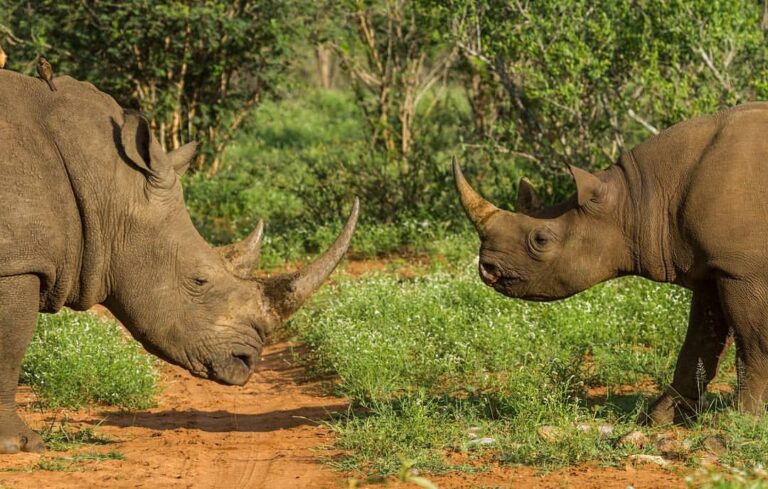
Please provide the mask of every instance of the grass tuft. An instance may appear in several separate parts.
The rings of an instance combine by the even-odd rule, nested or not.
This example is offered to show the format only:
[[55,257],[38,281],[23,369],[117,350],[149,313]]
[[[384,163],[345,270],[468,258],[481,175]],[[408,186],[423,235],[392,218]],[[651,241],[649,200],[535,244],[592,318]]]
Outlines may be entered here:
[[126,337],[116,322],[100,318],[92,313],[78,313],[65,310],[55,315],[40,315],[34,337],[26,354],[22,369],[21,382],[31,386],[39,396],[45,406],[53,408],[59,407],[76,408],[92,403],[118,406],[127,410],[148,408],[153,405],[153,398],[158,389],[158,375],[154,368],[154,360],[144,352],[138,343]]

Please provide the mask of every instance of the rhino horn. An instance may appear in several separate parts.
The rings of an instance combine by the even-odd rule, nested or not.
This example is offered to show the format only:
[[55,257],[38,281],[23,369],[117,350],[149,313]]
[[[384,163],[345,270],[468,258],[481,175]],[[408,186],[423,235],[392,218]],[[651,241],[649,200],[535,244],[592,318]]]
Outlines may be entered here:
[[453,169],[456,187],[458,191],[462,205],[468,217],[472,222],[478,231],[482,232],[488,219],[500,209],[485,199],[470,186],[463,174],[457,159],[454,156],[453,163]]
[[263,280],[264,292],[280,318],[284,321],[300,307],[320,286],[332,272],[344,256],[351,242],[358,218],[359,206],[359,201],[356,197],[350,214],[342,231],[328,250],[305,268],[297,272],[283,275]]
[[261,242],[264,232],[264,224],[263,220],[259,220],[254,230],[246,237],[242,240],[238,242],[216,248],[216,251],[221,255],[225,262],[231,273],[240,278],[246,279],[251,278],[258,267],[260,254]]

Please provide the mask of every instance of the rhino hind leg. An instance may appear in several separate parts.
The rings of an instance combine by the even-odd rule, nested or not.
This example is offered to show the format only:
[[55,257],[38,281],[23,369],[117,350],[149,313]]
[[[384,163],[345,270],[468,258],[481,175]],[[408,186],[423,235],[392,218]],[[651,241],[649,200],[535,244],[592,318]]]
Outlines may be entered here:
[[706,283],[694,290],[687,333],[679,355],[672,384],[650,407],[648,412],[641,415],[640,421],[646,424],[686,423],[695,417],[700,407],[700,400],[706,391],[708,384],[716,376],[720,362],[730,343],[729,327],[720,304],[717,288],[714,284]]
[[31,430],[21,419],[16,412],[15,396],[23,357],[32,335],[39,304],[39,280],[34,274],[0,278],[0,360],[0,433],[0,453],[15,453],[21,451],[41,451],[44,447],[42,438]]
[[735,334],[737,350],[737,367],[738,383],[737,406],[740,411],[759,415],[765,413],[765,397],[768,386],[768,280],[751,280],[723,278],[718,283],[721,298],[727,319]]

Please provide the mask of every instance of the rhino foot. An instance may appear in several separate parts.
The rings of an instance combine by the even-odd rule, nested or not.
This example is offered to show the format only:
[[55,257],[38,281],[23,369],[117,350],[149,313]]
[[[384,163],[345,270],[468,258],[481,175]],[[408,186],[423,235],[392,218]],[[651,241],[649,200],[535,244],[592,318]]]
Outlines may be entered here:
[[0,454],[13,454],[21,451],[28,452],[42,452],[45,448],[43,440],[38,434],[33,431],[20,419],[16,413],[0,414]]
[[688,424],[696,418],[696,408],[698,405],[698,399],[689,398],[673,392],[671,390],[667,390],[650,406],[647,412],[641,413],[638,419],[638,423],[645,425]]

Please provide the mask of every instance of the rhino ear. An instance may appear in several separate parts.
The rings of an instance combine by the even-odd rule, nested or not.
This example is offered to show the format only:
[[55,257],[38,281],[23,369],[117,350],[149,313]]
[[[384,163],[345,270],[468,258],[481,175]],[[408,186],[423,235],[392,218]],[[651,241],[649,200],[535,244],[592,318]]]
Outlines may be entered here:
[[197,148],[197,142],[191,142],[168,153],[167,156],[170,162],[178,176],[182,176],[189,168],[196,154]]
[[121,140],[124,152],[131,162],[141,169],[153,183],[163,186],[168,183],[168,174],[169,164],[167,156],[158,142],[153,136],[147,120],[139,114],[132,112],[127,112],[124,117],[124,123],[121,130]]
[[542,200],[537,192],[531,183],[526,177],[522,177],[519,183],[515,208],[517,212],[527,213],[535,211],[542,207]]
[[577,198],[579,206],[583,206],[589,202],[600,202],[603,198],[605,194],[605,184],[596,176],[587,171],[571,165],[568,165],[569,170],[575,180],[577,189]]

